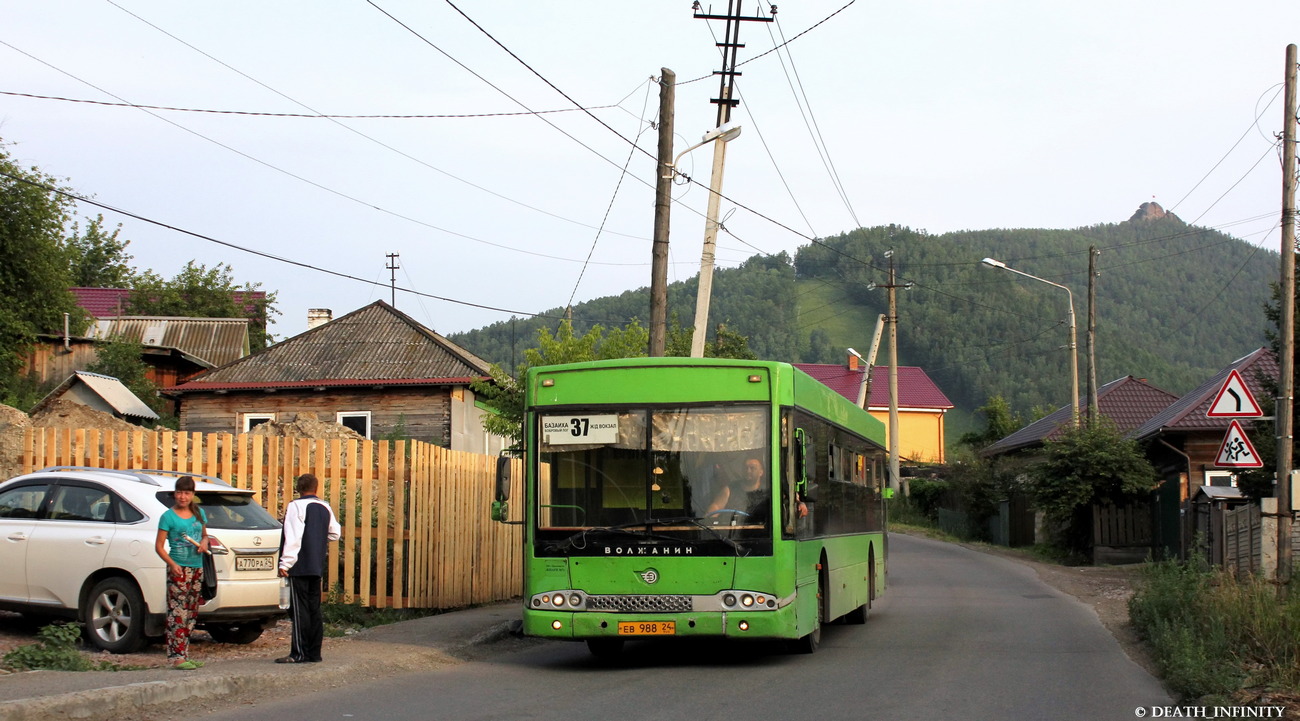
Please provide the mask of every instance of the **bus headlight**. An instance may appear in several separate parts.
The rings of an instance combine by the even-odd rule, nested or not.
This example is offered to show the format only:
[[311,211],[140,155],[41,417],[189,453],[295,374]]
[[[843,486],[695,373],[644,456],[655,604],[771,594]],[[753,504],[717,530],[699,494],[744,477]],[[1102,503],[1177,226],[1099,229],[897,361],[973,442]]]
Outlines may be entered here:
[[755,600],[753,596],[749,594],[744,594],[741,598],[741,604],[746,607],[753,607]]
[[730,607],[736,605],[736,595],[730,593],[723,595],[722,600],[724,605]]

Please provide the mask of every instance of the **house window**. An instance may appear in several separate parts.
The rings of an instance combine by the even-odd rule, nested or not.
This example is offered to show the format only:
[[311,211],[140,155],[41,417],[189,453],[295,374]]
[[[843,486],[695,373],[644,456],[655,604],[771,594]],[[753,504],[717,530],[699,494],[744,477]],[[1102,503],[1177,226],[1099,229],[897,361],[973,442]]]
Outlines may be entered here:
[[367,411],[351,411],[349,412],[340,412],[336,413],[336,422],[356,432],[366,438],[370,438],[371,412]]
[[274,413],[242,413],[243,421],[243,432],[247,433],[257,426],[269,422],[275,421],[276,417]]
[[1237,487],[1237,482],[1236,475],[1228,471],[1214,471],[1206,470],[1204,476],[1204,485],[1208,486],[1223,487]]

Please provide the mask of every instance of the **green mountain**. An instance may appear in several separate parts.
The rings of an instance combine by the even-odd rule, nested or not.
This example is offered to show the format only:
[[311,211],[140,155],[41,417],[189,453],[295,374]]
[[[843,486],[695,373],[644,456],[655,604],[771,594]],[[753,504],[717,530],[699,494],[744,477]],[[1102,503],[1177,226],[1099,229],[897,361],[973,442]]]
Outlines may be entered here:
[[[747,337],[759,358],[807,362],[843,362],[847,346],[866,353],[878,315],[888,311],[886,284],[891,248],[897,284],[912,286],[898,291],[899,363],[923,367],[958,408],[956,430],[965,425],[963,418],[993,395],[1003,395],[1017,412],[1068,404],[1070,388],[1066,294],[1058,288],[980,263],[986,256],[1072,290],[1077,318],[1081,394],[1085,390],[1089,247],[1097,247],[1096,324],[1097,381],[1102,384],[1131,373],[1173,393],[1187,392],[1230,361],[1266,344],[1264,305],[1278,274],[1279,255],[1216,231],[1192,226],[1150,204],[1128,221],[1069,230],[1007,229],[930,234],[895,225],[860,229],[802,246],[792,260],[787,254],[753,257],[737,268],[716,272],[710,318]],[[555,309],[544,319],[513,319],[451,337],[478,355],[507,366],[522,359],[522,349],[536,344],[538,327],[554,327],[563,310]],[[573,307],[574,326],[581,332],[595,323],[610,327],[648,318],[648,289],[643,288]],[[692,325],[696,278],[669,286],[669,311],[683,325]],[[887,345],[882,342],[877,363],[887,363]]]

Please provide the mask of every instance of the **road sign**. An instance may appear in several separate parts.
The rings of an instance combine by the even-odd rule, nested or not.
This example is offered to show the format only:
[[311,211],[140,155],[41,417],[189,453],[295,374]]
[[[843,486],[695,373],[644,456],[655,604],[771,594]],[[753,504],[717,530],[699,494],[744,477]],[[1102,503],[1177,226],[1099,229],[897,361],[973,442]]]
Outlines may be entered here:
[[1257,453],[1237,420],[1232,420],[1216,457],[1215,466],[1227,468],[1259,468],[1263,466],[1263,460]]
[[1207,412],[1207,417],[1234,418],[1258,418],[1264,415],[1259,405],[1255,400],[1238,371],[1234,369],[1228,375],[1210,407]]

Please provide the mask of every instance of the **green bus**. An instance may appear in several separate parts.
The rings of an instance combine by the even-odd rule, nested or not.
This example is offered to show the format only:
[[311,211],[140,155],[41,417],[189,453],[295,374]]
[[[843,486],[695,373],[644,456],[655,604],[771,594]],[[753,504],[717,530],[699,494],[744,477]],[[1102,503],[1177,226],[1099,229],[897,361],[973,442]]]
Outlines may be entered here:
[[[640,358],[535,367],[526,376],[523,629],[528,635],[586,641],[592,653],[603,658],[620,653],[625,640],[692,636],[737,639],[787,639],[797,651],[814,652],[826,622],[865,623],[872,600],[885,588],[886,550],[883,423],[791,364],[727,359]],[[493,518],[505,520],[509,492],[508,463],[501,463]]]

